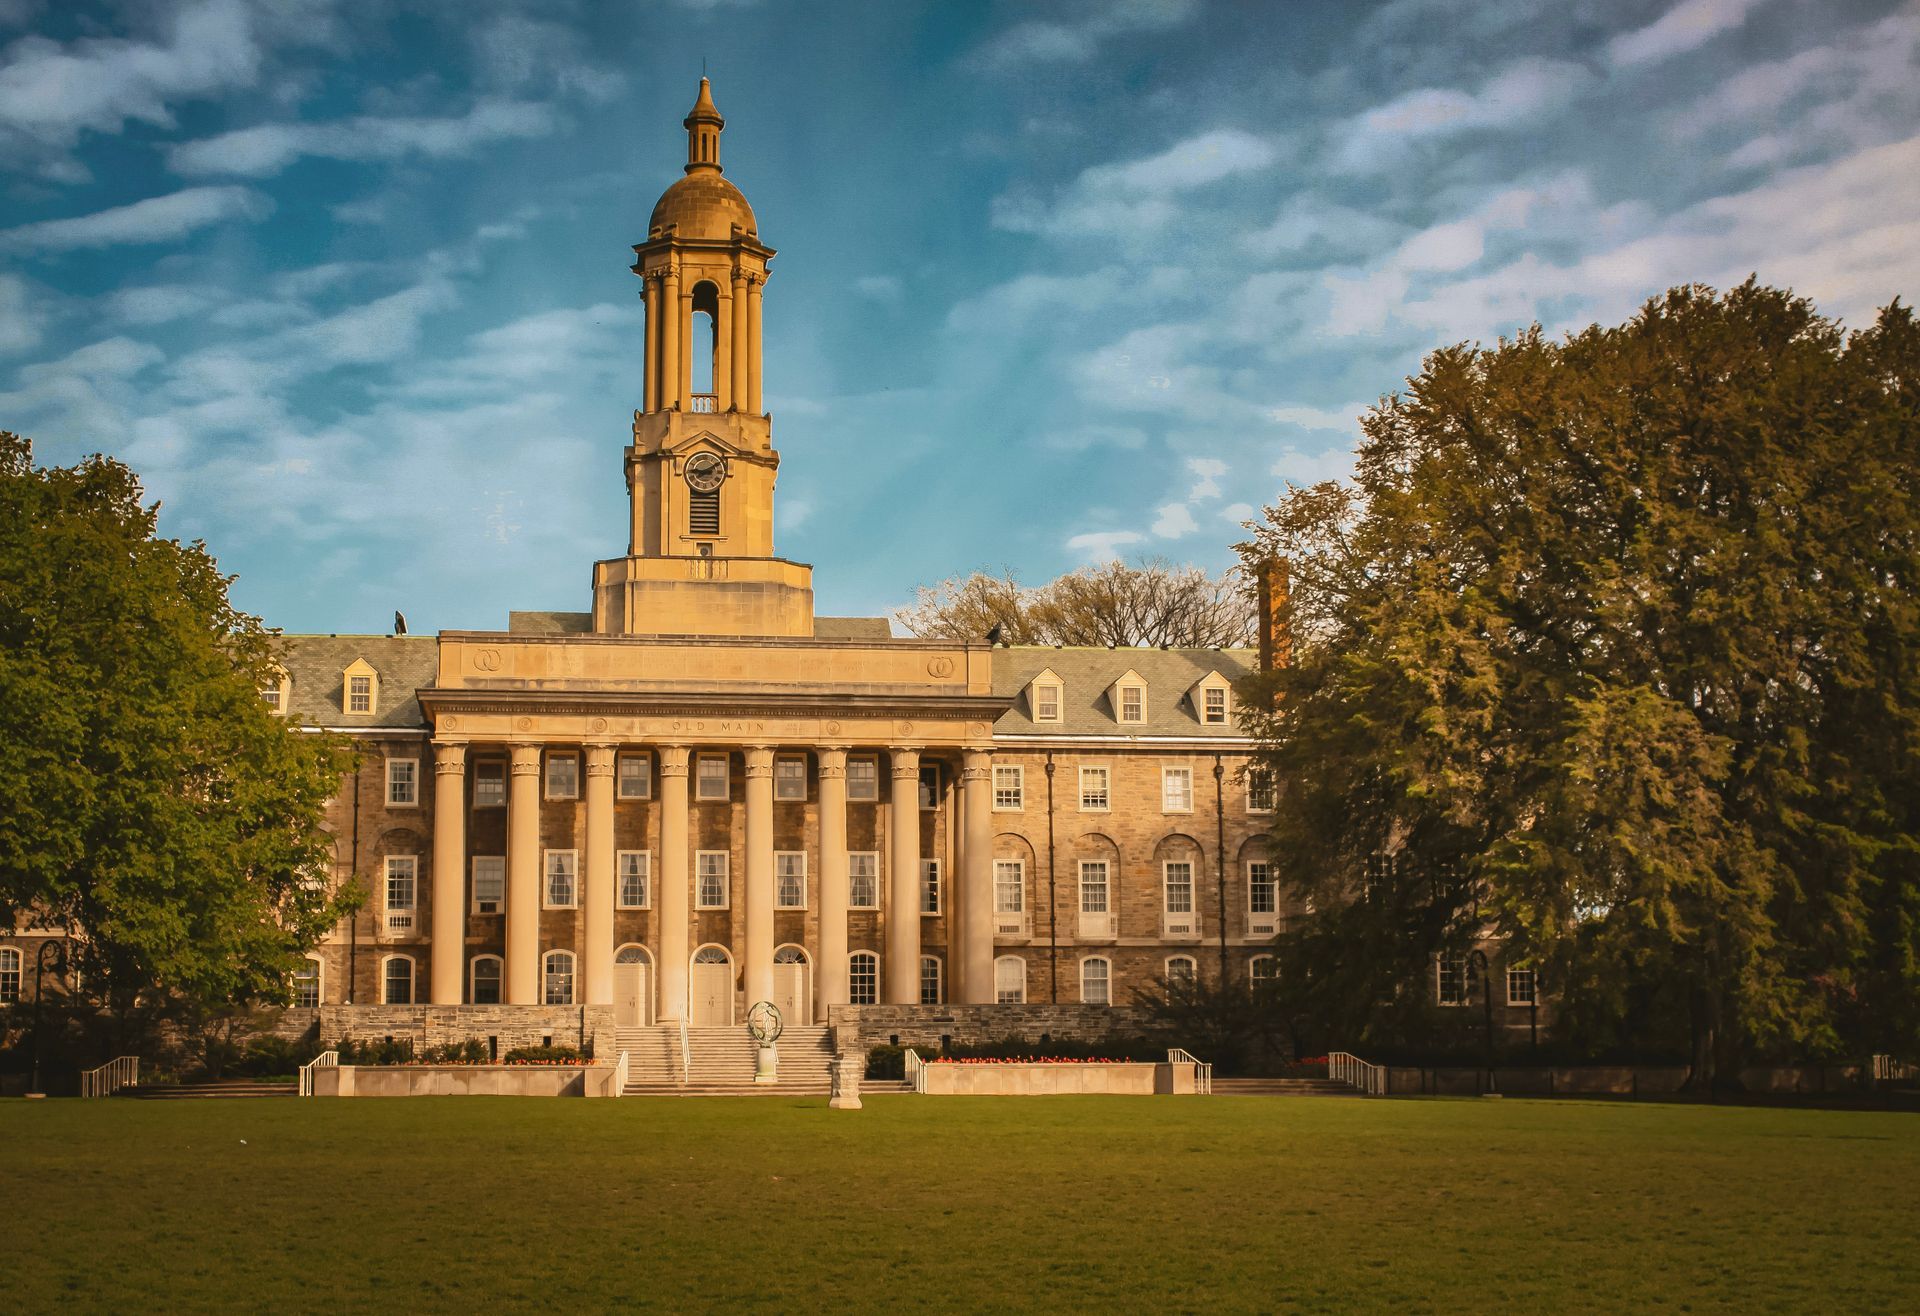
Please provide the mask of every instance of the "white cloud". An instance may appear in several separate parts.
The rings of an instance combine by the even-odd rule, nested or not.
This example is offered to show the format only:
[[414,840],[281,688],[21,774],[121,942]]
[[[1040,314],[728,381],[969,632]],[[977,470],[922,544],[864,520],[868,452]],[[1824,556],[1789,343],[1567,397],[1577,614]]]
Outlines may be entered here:
[[106,299],[107,313],[116,319],[132,324],[147,325],[169,322],[206,311],[221,303],[222,294],[210,288],[181,285],[150,285],[120,289]]
[[1355,402],[1338,408],[1328,409],[1299,405],[1283,405],[1268,409],[1267,414],[1272,421],[1306,429],[1351,433],[1357,429],[1358,419],[1370,404]]
[[1105,40],[1130,33],[1163,30],[1185,23],[1199,9],[1199,0],[1097,0],[1072,22],[1036,20],[1019,23],[994,37],[977,52],[975,61],[990,68],[1011,69],[1038,63],[1080,63],[1091,59]]
[[1023,194],[996,197],[991,208],[992,224],[1000,229],[1080,240],[1091,234],[1148,235],[1168,227],[1182,214],[1176,196],[1235,176],[1267,169],[1279,156],[1272,142],[1237,128],[1212,130],[1190,137],[1159,153],[1139,159],[1090,167],[1051,200]]
[[31,383],[75,377],[90,379],[118,379],[132,376],[164,359],[164,354],[156,347],[120,335],[82,347],[55,361],[38,363],[22,368],[19,373],[22,380]]
[[1186,467],[1197,478],[1186,497],[1189,502],[1217,498],[1222,494],[1218,479],[1228,471],[1228,463],[1214,458],[1195,457],[1187,459]]
[[1071,536],[1065,543],[1066,549],[1090,561],[1099,562],[1117,560],[1121,555],[1121,550],[1144,541],[1145,536],[1135,531],[1085,532]]
[[0,353],[9,354],[26,351],[38,345],[42,338],[47,317],[42,301],[32,290],[26,281],[15,275],[0,271]]
[[1241,239],[1243,247],[1256,256],[1272,258],[1290,255],[1361,255],[1394,244],[1405,234],[1404,226],[1372,214],[1310,194],[1291,198],[1269,227],[1248,233]]
[[891,275],[867,275],[856,278],[854,285],[855,293],[886,306],[896,304],[901,300],[903,290],[899,277]]
[[273,211],[273,201],[254,190],[238,186],[196,187],[83,216],[32,223],[0,231],[0,243],[19,248],[58,250],[175,241],[205,226],[236,219],[261,220]]
[[1764,0],[1683,0],[1652,23],[1614,38],[1608,43],[1608,56],[1616,66],[1628,66],[1662,60],[1697,48],[1721,33],[1740,26]]
[[367,116],[330,123],[260,125],[178,145],[169,150],[168,163],[175,172],[188,176],[223,174],[260,177],[276,174],[304,155],[358,161],[390,161],[413,155],[440,157],[468,155],[483,144],[504,139],[541,137],[553,132],[563,120],[550,105],[511,101],[480,101],[464,116],[439,118],[399,118]]
[[1496,129],[1534,123],[1564,107],[1593,81],[1593,76],[1578,64],[1530,57],[1511,64],[1470,92],[1449,88],[1421,88],[1359,114],[1334,130],[1334,165],[1352,172],[1369,172],[1395,165],[1415,144],[1472,131]]
[[1189,272],[1177,266],[1160,265],[1143,272],[1133,267],[1109,266],[1084,274],[1067,276],[1030,272],[989,288],[952,306],[946,321],[951,329],[1002,334],[1045,316],[1050,328],[1058,329],[1059,317],[1084,317],[1121,307],[1135,307],[1164,303],[1185,296],[1190,288]]
[[1307,486],[1330,480],[1348,480],[1353,475],[1354,453],[1346,449],[1331,449],[1309,452],[1290,445],[1283,448],[1278,458],[1270,468],[1270,474],[1288,483]]
[[1255,517],[1257,511],[1252,505],[1242,502],[1236,502],[1219,509],[1221,519],[1233,526],[1239,526]]
[[472,32],[479,71],[488,86],[516,93],[531,90],[542,93],[577,93],[595,102],[606,102],[620,93],[625,80],[614,70],[597,66],[589,58],[579,32],[562,24],[506,13],[476,26]]
[[1157,516],[1151,527],[1151,533],[1160,538],[1179,538],[1194,533],[1199,527],[1186,503],[1175,502],[1163,505],[1157,509]]

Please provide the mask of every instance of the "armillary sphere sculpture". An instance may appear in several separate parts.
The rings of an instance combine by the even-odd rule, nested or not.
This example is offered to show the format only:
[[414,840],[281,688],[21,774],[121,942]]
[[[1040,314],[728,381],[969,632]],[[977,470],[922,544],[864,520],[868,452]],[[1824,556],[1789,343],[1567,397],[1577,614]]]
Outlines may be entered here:
[[781,1013],[771,1002],[763,1000],[750,1007],[747,1016],[747,1031],[757,1045],[755,1083],[777,1083],[777,1054],[774,1044],[784,1031]]

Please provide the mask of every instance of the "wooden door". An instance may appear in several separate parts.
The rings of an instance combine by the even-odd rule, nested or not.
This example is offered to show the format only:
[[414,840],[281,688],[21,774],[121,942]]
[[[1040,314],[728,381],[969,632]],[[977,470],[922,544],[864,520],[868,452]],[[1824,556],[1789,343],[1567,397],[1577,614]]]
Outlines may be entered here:
[[617,1027],[641,1027],[648,1023],[648,999],[647,964],[639,962],[627,962],[614,965],[615,980],[614,989]]
[[789,1027],[812,1024],[811,1004],[807,978],[807,965],[802,962],[774,964],[774,981],[773,1004],[779,1009],[784,1026]]
[[726,1026],[732,1024],[733,988],[733,968],[730,962],[697,962],[692,965],[690,1024],[694,1026]]

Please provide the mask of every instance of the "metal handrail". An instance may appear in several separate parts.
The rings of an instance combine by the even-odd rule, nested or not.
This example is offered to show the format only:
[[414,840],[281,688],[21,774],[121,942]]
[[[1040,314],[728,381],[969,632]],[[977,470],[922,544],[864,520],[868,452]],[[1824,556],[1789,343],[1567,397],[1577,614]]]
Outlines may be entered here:
[[1168,1060],[1169,1064],[1188,1063],[1195,1065],[1196,1084],[1195,1089],[1197,1095],[1212,1095],[1212,1065],[1199,1059],[1183,1049],[1173,1048],[1168,1051]]
[[682,1086],[687,1085],[690,1081],[690,1052],[686,1020],[683,1016],[678,1022],[682,1065]]
[[1371,1064],[1350,1053],[1332,1051],[1328,1056],[1329,1078],[1355,1088],[1370,1096],[1388,1095],[1390,1090],[1389,1073],[1385,1066]]
[[139,1056],[122,1056],[81,1074],[81,1096],[85,1098],[108,1096],[126,1087],[137,1086],[139,1081]]
[[615,1065],[613,1096],[622,1096],[629,1080],[630,1064],[629,1052],[623,1049],[619,1052]]
[[1882,1082],[1909,1081],[1920,1077],[1920,1066],[1901,1061],[1889,1054],[1874,1054],[1871,1059],[1873,1080]]
[[340,1061],[339,1052],[333,1048],[319,1054],[309,1063],[300,1067],[298,1074],[298,1095],[304,1097],[315,1095],[315,1077],[313,1071],[320,1067],[338,1067]]
[[914,1048],[907,1048],[903,1054],[905,1080],[910,1084],[914,1093],[925,1094],[927,1090],[926,1063]]

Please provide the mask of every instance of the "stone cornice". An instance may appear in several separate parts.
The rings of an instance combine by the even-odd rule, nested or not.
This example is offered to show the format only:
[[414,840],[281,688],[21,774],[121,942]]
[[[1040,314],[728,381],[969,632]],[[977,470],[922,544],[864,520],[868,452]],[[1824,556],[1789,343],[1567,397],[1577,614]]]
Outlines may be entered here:
[[999,696],[956,695],[893,696],[822,691],[786,694],[744,690],[735,695],[712,690],[699,693],[443,689],[418,690],[419,703],[432,715],[530,713],[583,716],[604,715],[727,719],[744,717],[918,720],[966,720],[991,724],[1011,702]]

